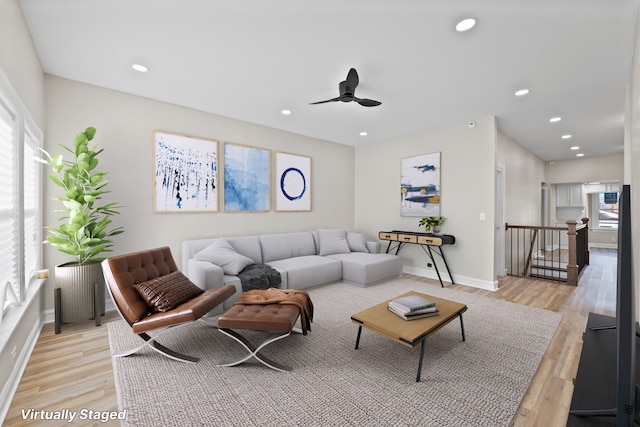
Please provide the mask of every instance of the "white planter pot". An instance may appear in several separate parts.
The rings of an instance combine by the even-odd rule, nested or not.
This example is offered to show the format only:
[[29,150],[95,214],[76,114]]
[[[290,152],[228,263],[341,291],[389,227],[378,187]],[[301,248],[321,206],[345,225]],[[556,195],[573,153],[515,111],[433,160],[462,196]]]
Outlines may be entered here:
[[[97,263],[78,265],[74,263],[66,263],[55,267],[55,287],[61,289],[61,300],[62,322],[67,323],[82,320],[93,319],[96,315],[100,316],[104,313],[105,307],[104,291],[105,283],[101,265],[98,261]],[[98,313],[94,313],[94,307],[96,283],[98,284],[97,288],[100,293],[100,298],[97,309]]]

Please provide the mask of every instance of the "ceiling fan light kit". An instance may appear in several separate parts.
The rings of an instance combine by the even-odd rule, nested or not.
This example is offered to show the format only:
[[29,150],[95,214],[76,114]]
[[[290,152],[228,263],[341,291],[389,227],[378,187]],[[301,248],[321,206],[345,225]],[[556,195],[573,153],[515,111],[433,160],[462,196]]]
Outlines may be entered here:
[[355,96],[355,90],[359,83],[359,79],[357,71],[353,68],[351,68],[345,80],[339,83],[339,95],[338,97],[322,101],[314,102],[310,103],[310,105],[322,104],[324,103],[341,101],[342,102],[350,102],[354,101],[363,106],[368,107],[372,107],[381,105],[381,102],[375,100],[363,98],[359,98]]

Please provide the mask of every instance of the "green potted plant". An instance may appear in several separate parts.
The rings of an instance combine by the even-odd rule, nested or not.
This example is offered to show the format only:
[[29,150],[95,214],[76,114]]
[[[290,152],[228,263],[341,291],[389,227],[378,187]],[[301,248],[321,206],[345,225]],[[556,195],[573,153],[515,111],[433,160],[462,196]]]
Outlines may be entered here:
[[[122,227],[108,229],[112,221],[111,217],[119,213],[120,206],[117,202],[103,204],[101,200],[109,181],[105,180],[106,171],[97,171],[98,155],[104,150],[89,146],[89,142],[94,138],[97,129],[90,127],[76,135],[73,148],[60,144],[62,148],[72,154],[72,160],[65,160],[62,154],[53,156],[43,149],[46,158],[41,161],[50,166],[53,173],[49,174],[50,180],[63,189],[64,195],[53,199],[62,202],[63,208],[55,211],[64,214],[59,219],[61,225],[45,227],[50,231],[44,242],[56,247],[60,252],[73,256],[75,260],[55,267],[56,286],[62,290],[62,322],[67,322],[95,317],[104,312],[104,297],[100,307],[94,307],[96,289],[104,290],[104,280],[100,263],[104,258],[101,254],[111,251],[113,244],[110,238],[125,231]],[[102,312],[96,313],[96,308]]]
[[441,216],[432,216],[428,217],[423,217],[419,222],[419,226],[425,226],[425,233],[430,233],[432,229],[434,234],[440,234],[440,227],[446,220],[446,218]]

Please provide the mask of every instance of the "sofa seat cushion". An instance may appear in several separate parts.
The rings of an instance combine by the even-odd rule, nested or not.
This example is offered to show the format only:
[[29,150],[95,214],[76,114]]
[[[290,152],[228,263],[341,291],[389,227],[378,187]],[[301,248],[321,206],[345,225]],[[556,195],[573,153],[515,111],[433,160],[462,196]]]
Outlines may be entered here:
[[267,264],[281,272],[286,273],[286,287],[290,289],[303,289],[321,284],[339,281],[342,276],[342,264],[340,260],[332,259],[315,255],[309,255],[269,262]]
[[396,255],[388,254],[357,252],[352,252],[345,254],[336,254],[327,256],[327,258],[341,261],[342,265],[342,279],[346,281],[365,286],[402,275],[402,258]]

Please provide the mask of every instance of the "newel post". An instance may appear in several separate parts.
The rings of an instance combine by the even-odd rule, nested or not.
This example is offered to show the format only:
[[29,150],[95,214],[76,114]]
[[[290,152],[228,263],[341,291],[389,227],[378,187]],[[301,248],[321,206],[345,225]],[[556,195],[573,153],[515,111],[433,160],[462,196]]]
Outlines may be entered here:
[[576,243],[577,245],[576,238],[577,233],[576,230],[577,221],[573,220],[567,220],[566,223],[568,227],[568,246],[569,258],[567,266],[567,284],[577,286],[578,280],[578,269],[577,260]]
[[589,255],[589,245],[588,232],[589,228],[588,227],[588,223],[590,219],[585,217],[581,219],[585,227],[584,228],[584,247],[580,249],[584,251],[585,266],[590,264]]

